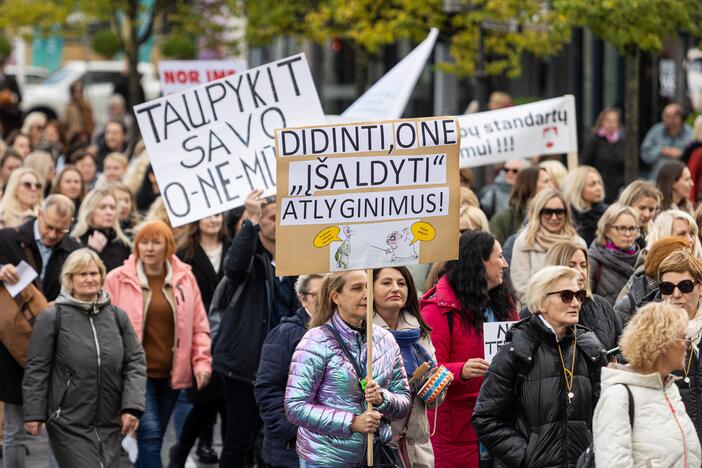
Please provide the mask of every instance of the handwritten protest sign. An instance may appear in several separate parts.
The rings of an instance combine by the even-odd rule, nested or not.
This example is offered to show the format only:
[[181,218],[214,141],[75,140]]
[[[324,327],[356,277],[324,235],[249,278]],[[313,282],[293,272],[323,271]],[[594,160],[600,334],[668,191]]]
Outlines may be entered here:
[[247,67],[246,61],[242,60],[170,60],[158,62],[158,66],[162,92],[166,96],[196,86],[217,80],[221,78],[245,71]]
[[427,118],[281,129],[276,131],[278,194],[276,237],[276,274],[287,275],[423,263],[457,258],[458,252],[458,237],[459,181],[458,177],[459,127],[455,117]]
[[491,111],[459,116],[461,131],[461,148],[460,167],[464,168],[487,165],[512,159],[517,159],[541,155],[577,152],[577,133],[574,96],[567,95],[562,97]]
[[500,322],[484,322],[483,327],[484,351],[484,359],[490,363],[501,347],[504,345],[507,331],[518,321],[504,321]]
[[326,121],[304,53],[293,56],[136,106],[135,113],[171,223],[175,227],[242,205],[247,193],[256,188],[264,189],[264,197],[275,193],[276,179],[274,137],[276,129],[290,126],[315,124]]

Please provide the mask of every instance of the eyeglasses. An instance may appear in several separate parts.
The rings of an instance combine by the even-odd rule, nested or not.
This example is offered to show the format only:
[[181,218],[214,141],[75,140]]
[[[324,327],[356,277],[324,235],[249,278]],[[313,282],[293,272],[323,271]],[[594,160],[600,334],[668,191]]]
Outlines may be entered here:
[[692,280],[683,280],[676,284],[669,282],[663,282],[659,283],[659,288],[662,295],[672,295],[676,287],[682,294],[687,294],[692,292],[697,282]]
[[519,169],[511,168],[505,168],[507,167],[503,168],[504,172],[509,173],[517,174],[519,173]]
[[637,226],[611,226],[611,228],[616,230],[619,234],[629,233],[630,234],[634,234],[639,232],[641,227]]
[[693,338],[687,336],[683,338],[677,338],[678,341],[680,341],[684,342],[686,347],[689,351],[690,348],[691,350]]
[[[43,224],[43,228],[47,231],[62,235],[66,235],[70,233],[70,228],[61,228],[55,227],[49,224],[44,220],[40,218],[41,224]],[[73,219],[71,219],[71,224],[73,221]]]
[[547,293],[546,295],[552,295],[559,294],[561,299],[563,303],[567,304],[571,303],[574,297],[581,303],[583,303],[587,296],[587,291],[583,289],[578,291],[564,290]]
[[303,296],[311,296],[316,298],[318,294],[319,293],[313,292],[301,292],[300,294]]
[[25,188],[29,190],[41,190],[42,186],[40,183],[34,183],[27,181],[23,182],[21,182],[21,185]]
[[562,208],[543,208],[540,212],[540,216],[544,217],[549,218],[553,217],[554,215],[558,218],[562,218],[564,217],[566,213],[566,209]]

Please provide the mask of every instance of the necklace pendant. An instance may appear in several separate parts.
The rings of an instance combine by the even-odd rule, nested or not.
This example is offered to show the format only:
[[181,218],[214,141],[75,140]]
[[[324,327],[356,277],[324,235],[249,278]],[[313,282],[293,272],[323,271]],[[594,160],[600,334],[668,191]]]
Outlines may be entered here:
[[683,380],[684,380],[685,383],[689,384],[690,382],[690,378],[687,376],[685,376]]
[[567,395],[568,397],[569,403],[571,403],[573,398],[574,398],[574,394],[573,392],[569,392]]

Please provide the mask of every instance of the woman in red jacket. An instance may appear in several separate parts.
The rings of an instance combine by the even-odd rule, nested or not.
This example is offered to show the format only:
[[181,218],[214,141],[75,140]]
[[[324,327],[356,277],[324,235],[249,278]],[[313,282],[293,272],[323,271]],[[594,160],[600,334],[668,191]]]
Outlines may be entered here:
[[446,263],[446,273],[434,288],[428,291],[421,300],[421,315],[432,330],[431,337],[436,353],[438,364],[442,364],[454,374],[455,378],[448,390],[446,399],[435,417],[433,410],[429,413],[436,468],[477,468],[480,460],[477,435],[470,421],[473,410],[488,364],[484,359],[484,348],[482,330],[484,322],[518,320],[516,308],[508,288],[503,282],[503,274],[508,265],[503,257],[501,246],[490,233],[479,231],[471,231],[461,234],[459,259]]

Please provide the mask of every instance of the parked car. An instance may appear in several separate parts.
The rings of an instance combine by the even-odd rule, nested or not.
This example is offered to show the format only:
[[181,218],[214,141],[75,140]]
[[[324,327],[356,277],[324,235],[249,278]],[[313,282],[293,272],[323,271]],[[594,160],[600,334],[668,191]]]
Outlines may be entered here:
[[21,89],[22,89],[23,85],[33,85],[41,83],[48,75],[47,69],[43,67],[31,66],[28,65],[24,66],[24,84],[18,75],[19,71],[19,67],[15,65],[8,65],[3,69],[6,75],[15,77]]
[[[85,94],[93,109],[94,114],[98,119],[106,113],[108,100],[114,92],[114,85],[124,68],[124,63],[120,61],[68,61],[39,84],[32,85],[28,83],[23,90],[22,111],[26,113],[37,111],[43,112],[50,118],[63,118],[63,114],[69,99],[69,87],[75,80],[82,79],[85,84]],[[141,83],[144,90],[146,100],[154,99],[160,96],[160,85],[155,66],[150,63],[139,63],[138,70],[142,76]]]

